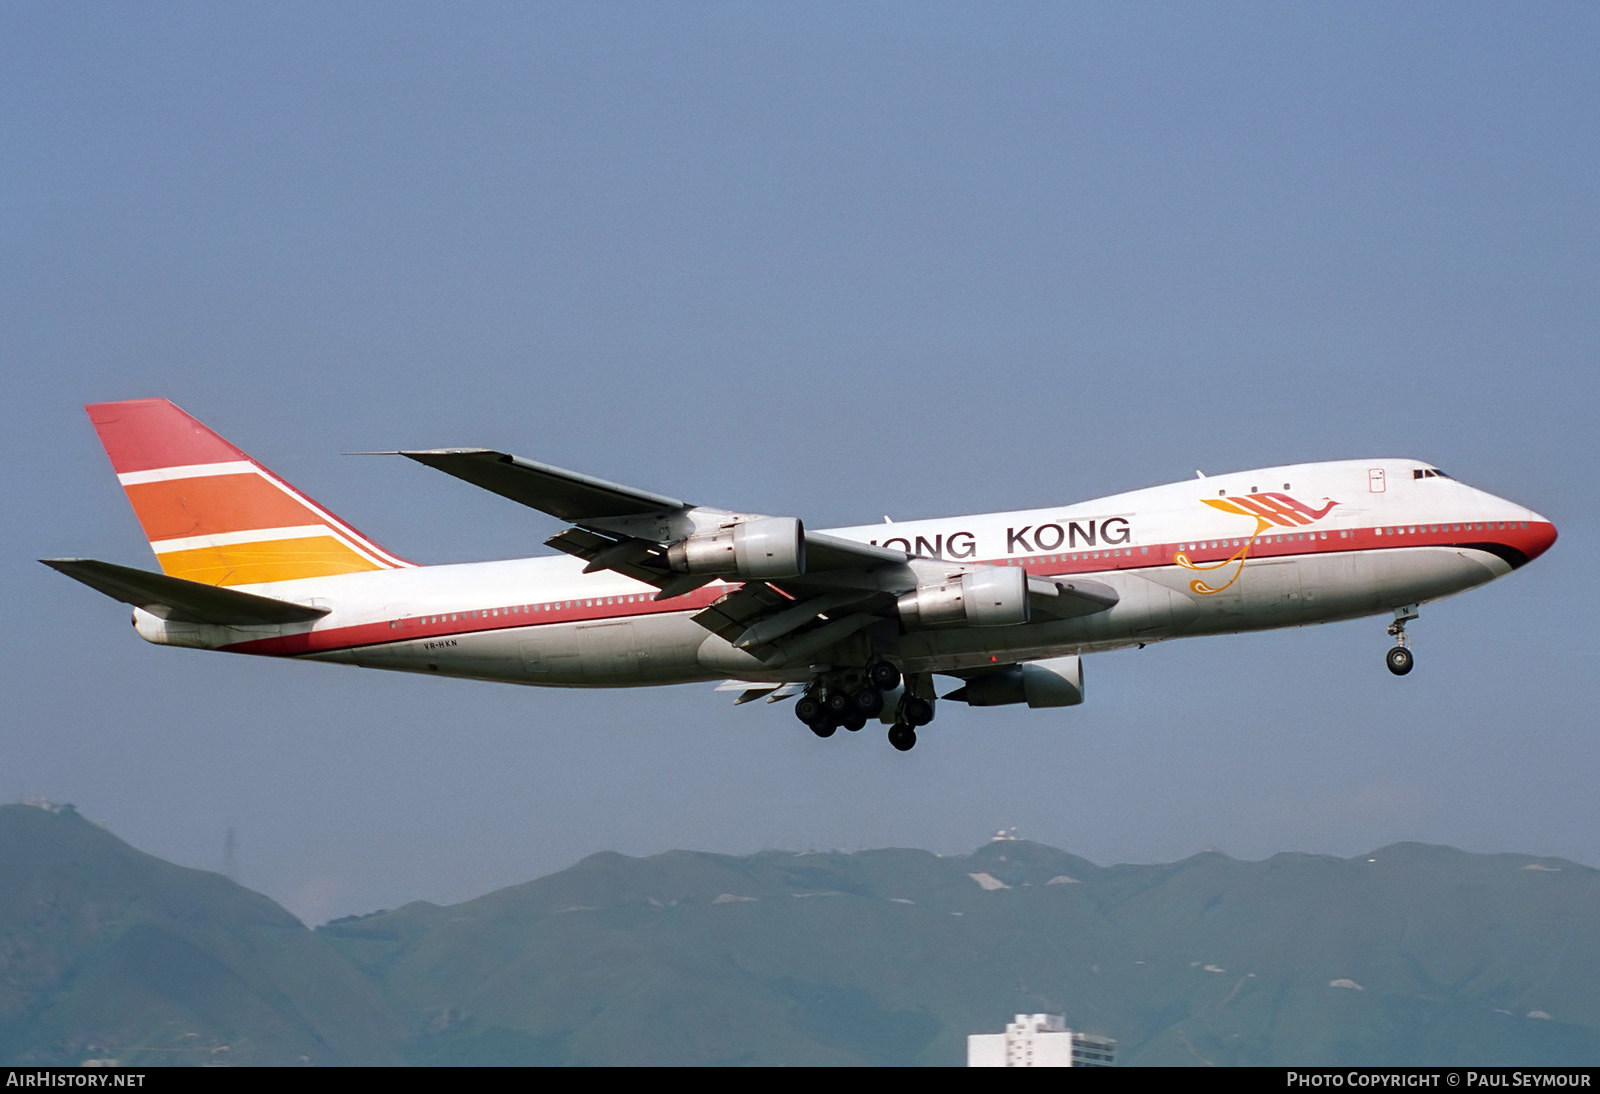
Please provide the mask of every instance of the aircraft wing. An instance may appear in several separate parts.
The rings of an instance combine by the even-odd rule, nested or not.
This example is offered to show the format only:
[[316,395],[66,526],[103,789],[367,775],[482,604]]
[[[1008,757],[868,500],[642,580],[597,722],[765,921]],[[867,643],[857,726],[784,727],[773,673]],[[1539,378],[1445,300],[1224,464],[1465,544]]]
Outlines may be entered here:
[[[667,542],[721,523],[736,523],[752,516],[692,505],[680,499],[629,487],[491,449],[402,450],[399,454],[589,531],[587,536],[557,535],[549,544],[591,562],[591,569],[614,569],[634,577],[650,553],[638,544]],[[803,532],[808,570],[829,571],[905,563],[906,553],[821,534]]]
[[577,525],[598,519],[684,511],[692,507],[686,502],[488,449],[403,450],[399,454],[530,507]]
[[835,570],[857,567],[905,563],[909,557],[905,552],[819,533],[807,532],[806,539],[808,569]]
[[[898,600],[903,594],[978,571],[998,571],[1005,567],[916,557],[901,551],[805,530],[801,521],[695,506],[678,499],[628,487],[484,448],[401,451],[404,456],[573,524],[545,542],[586,562],[585,572],[609,570],[657,587],[656,600],[676,597],[720,579],[738,586],[695,615],[696,623],[768,663],[802,661],[862,630],[899,622]],[[1025,588],[1029,618],[1065,619],[1106,610],[1119,600],[1113,588],[1093,581],[1065,581],[1020,575],[1010,579],[1019,598]],[[742,569],[733,562],[742,550],[758,560]],[[698,554],[685,554],[685,545],[702,548]]]

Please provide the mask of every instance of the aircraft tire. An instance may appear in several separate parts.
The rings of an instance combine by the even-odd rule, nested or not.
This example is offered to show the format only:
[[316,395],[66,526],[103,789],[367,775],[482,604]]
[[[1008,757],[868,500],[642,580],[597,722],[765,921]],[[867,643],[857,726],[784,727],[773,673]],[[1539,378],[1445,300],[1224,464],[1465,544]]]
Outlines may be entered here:
[[913,696],[906,700],[902,709],[902,719],[909,727],[926,726],[934,719],[934,708],[932,703],[920,697]]
[[842,722],[843,727],[852,732],[858,731],[864,727],[868,716],[859,710],[852,710],[843,715]]
[[815,735],[821,738],[827,738],[832,736],[836,732],[837,726],[831,719],[825,719],[820,722],[811,725],[810,728]]
[[1409,649],[1402,646],[1395,646],[1389,650],[1386,656],[1386,664],[1390,672],[1397,676],[1403,676],[1409,673],[1414,665],[1414,659]]
[[805,695],[798,699],[794,708],[797,717],[805,724],[809,726],[814,726],[826,719],[827,711],[823,704],[813,696]]
[[917,738],[914,727],[903,723],[896,723],[888,732],[889,743],[897,750],[903,752],[911,750],[915,746]]
[[892,664],[886,661],[878,661],[872,663],[867,670],[867,676],[870,684],[881,692],[891,691],[901,683],[901,676],[897,668]]
[[853,706],[866,718],[877,717],[882,710],[884,701],[882,692],[868,683],[852,695]]

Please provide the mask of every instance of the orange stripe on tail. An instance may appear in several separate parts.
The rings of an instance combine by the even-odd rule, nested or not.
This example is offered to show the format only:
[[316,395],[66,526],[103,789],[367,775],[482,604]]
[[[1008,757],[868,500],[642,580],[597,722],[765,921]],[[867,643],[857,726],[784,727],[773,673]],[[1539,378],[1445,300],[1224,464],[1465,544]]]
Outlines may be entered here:
[[167,400],[148,399],[90,405],[86,408],[157,558],[168,575],[220,586],[264,583],[410,566],[354,529]]

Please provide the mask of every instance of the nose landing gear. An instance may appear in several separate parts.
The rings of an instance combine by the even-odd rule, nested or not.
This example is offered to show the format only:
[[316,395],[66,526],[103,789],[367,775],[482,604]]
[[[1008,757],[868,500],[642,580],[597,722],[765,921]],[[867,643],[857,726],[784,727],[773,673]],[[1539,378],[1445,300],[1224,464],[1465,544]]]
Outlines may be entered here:
[[1413,604],[1394,609],[1395,620],[1387,629],[1387,633],[1396,639],[1397,644],[1386,653],[1386,664],[1390,672],[1397,676],[1403,676],[1409,673],[1414,666],[1414,657],[1408,646],[1405,629],[1406,623],[1419,617],[1417,605]]

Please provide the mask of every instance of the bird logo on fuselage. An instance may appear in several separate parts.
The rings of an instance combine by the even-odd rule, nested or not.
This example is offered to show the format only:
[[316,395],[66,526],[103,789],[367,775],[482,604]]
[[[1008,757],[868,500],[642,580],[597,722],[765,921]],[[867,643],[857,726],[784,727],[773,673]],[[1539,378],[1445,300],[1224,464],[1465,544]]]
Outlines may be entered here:
[[1190,589],[1197,594],[1210,595],[1222,592],[1232,586],[1241,576],[1245,560],[1260,534],[1274,527],[1294,528],[1311,524],[1327,515],[1338,503],[1324,497],[1326,504],[1319,509],[1314,509],[1285,493],[1270,492],[1250,495],[1199,499],[1206,504],[1222,512],[1255,518],[1256,529],[1234,554],[1220,561],[1209,563],[1194,563],[1181,551],[1173,558],[1177,565],[1191,570],[1202,571],[1219,570],[1236,563],[1237,567],[1226,584],[1214,587],[1199,578],[1190,582]]

